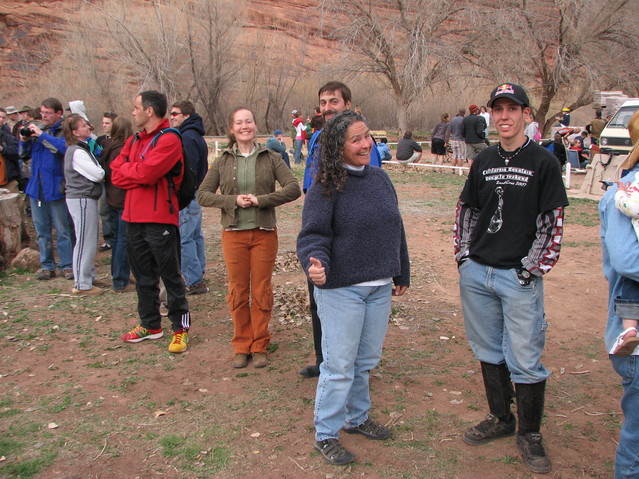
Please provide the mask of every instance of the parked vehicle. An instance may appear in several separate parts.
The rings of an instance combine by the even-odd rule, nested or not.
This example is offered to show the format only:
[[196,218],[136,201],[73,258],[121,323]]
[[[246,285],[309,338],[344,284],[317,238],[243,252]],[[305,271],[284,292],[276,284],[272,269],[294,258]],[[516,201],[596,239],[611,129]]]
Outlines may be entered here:
[[600,134],[600,149],[610,148],[617,152],[624,154],[628,153],[633,146],[629,135],[628,126],[629,121],[636,111],[639,110],[639,99],[632,99],[626,101],[617,111]]

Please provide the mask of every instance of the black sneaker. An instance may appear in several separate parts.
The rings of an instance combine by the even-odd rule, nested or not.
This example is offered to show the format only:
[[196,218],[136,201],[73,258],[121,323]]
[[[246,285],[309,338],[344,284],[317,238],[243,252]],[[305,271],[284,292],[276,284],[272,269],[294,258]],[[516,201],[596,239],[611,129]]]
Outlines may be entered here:
[[391,429],[373,421],[369,418],[363,423],[356,427],[344,427],[343,429],[346,433],[353,434],[361,434],[369,439],[378,440],[384,440],[391,436]]
[[98,251],[101,252],[103,252],[108,251],[112,249],[112,246],[107,243],[104,243],[98,247]]
[[311,378],[318,377],[320,374],[320,370],[319,365],[309,365],[299,371],[299,375],[306,379]]
[[467,444],[474,446],[485,444],[493,440],[514,435],[515,434],[516,422],[515,416],[511,414],[510,419],[506,421],[500,419],[491,413],[489,413],[484,420],[477,425],[467,430],[463,436],[463,441]]
[[355,461],[355,456],[341,445],[338,439],[331,438],[321,441],[315,441],[314,446],[315,450],[321,453],[325,460],[332,465],[345,465]]
[[522,454],[522,457],[528,469],[535,473],[543,474],[551,471],[551,463],[546,454],[542,442],[542,435],[537,432],[533,432],[522,435],[517,434],[516,442],[518,448]]
[[189,287],[186,287],[186,291],[185,294],[187,295],[200,294],[208,293],[209,289],[203,279],[200,281],[195,283]]

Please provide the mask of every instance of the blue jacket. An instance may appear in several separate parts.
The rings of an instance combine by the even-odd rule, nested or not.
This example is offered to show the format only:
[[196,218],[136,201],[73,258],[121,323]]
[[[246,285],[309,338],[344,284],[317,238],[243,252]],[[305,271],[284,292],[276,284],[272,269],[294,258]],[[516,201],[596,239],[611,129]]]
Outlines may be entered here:
[[[615,314],[615,307],[614,302],[615,298],[621,295],[622,276],[639,282],[639,243],[631,222],[631,218],[623,214],[616,208],[614,197],[618,187],[614,185],[609,188],[599,203],[600,229],[603,257],[603,272],[609,283],[608,316],[605,332],[605,342],[607,352],[611,349],[616,338],[623,330],[621,318]],[[639,169],[639,164],[621,180],[625,183],[632,183]]]
[[208,170],[208,147],[203,137],[205,132],[201,115],[194,113],[187,117],[180,126],[179,130],[182,136],[182,142],[190,163],[190,168],[197,174],[197,187],[201,184]]
[[303,208],[301,229],[297,239],[297,254],[303,269],[307,273],[310,266],[310,256],[320,260],[326,271],[326,283],[318,288],[332,289],[391,277],[396,286],[410,286],[410,264],[405,233],[395,190],[386,172],[379,168],[366,165],[362,171],[348,169],[348,175],[343,191],[337,192],[333,187],[330,198],[324,192],[324,185],[316,183],[309,189]]
[[67,147],[65,140],[61,136],[61,127],[62,119],[53,126],[43,131],[41,135],[37,138],[30,139],[25,142],[20,142],[21,157],[31,156],[31,176],[24,192],[32,199],[48,202],[65,198],[64,169],[64,157]]
[[[305,194],[312,184],[319,167],[318,160],[320,156],[319,141],[319,137],[322,131],[323,130],[317,130],[312,136],[308,146],[308,150],[310,153],[307,157],[303,183],[303,190]],[[380,167],[382,166],[382,161],[374,140],[373,141],[373,147],[370,156],[370,165]]]
[[378,143],[376,146],[378,154],[380,155],[381,161],[388,161],[392,159],[392,155],[388,146],[386,143]]

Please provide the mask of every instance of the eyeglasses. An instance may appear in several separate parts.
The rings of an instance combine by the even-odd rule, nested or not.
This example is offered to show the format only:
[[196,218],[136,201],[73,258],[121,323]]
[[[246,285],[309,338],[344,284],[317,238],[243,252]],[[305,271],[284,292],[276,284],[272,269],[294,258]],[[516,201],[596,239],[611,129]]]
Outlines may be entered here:
[[171,117],[175,117],[179,115],[182,115],[182,113],[178,112],[171,112],[170,115]]

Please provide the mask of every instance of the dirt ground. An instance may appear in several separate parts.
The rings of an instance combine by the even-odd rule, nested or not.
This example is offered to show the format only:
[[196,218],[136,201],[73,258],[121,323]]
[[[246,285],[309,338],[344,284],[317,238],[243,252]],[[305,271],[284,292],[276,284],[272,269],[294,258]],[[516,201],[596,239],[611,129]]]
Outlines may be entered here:
[[[71,283],[59,278],[47,282],[37,281],[32,273],[16,272],[0,277],[0,476],[51,478],[422,478],[532,478],[520,459],[512,438],[473,448],[462,443],[461,433],[486,415],[481,374],[465,339],[451,235],[455,202],[465,178],[448,173],[392,167],[390,173],[398,193],[407,233],[412,265],[412,286],[404,296],[395,300],[382,362],[372,375],[373,418],[394,426],[393,438],[380,443],[344,434],[343,443],[357,455],[357,463],[346,467],[329,466],[313,449],[313,406],[316,380],[303,380],[296,371],[312,361],[312,334],[306,306],[305,279],[293,255],[304,198],[278,209],[280,249],[274,280],[277,306],[272,323],[271,365],[265,369],[232,370],[231,325],[225,299],[225,271],[220,252],[219,211],[205,208],[204,219],[208,261],[206,278],[211,292],[190,298],[193,320],[189,350],[180,356],[167,353],[168,338],[131,345],[121,342],[117,335],[137,324],[136,295],[108,293],[96,298],[71,298]],[[544,364],[553,373],[548,383],[543,434],[553,468],[549,478],[611,478],[620,422],[620,379],[613,371],[603,347],[607,286],[601,272],[596,202],[581,199],[567,209],[564,244],[558,265],[545,279],[548,330]],[[98,253],[98,277],[109,279],[109,253]]]

